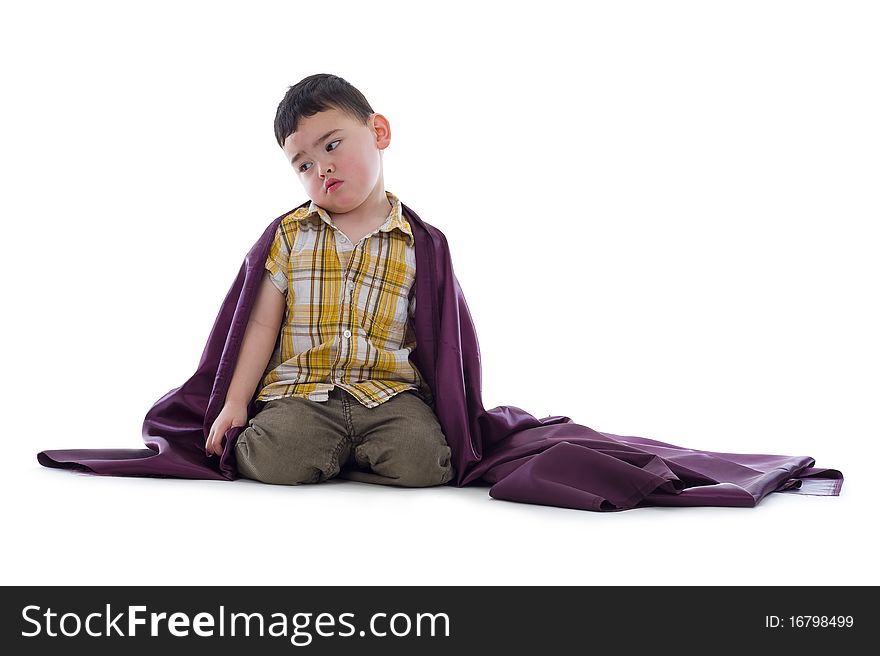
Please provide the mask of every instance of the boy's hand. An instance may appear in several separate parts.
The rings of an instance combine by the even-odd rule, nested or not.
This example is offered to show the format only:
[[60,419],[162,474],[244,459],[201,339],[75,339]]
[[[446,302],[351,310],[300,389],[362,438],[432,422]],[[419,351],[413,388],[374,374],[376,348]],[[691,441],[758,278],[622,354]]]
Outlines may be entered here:
[[205,445],[206,455],[209,457],[213,455],[222,455],[224,435],[231,428],[235,426],[242,426],[247,425],[247,406],[227,403],[223,408],[211,427],[208,438]]

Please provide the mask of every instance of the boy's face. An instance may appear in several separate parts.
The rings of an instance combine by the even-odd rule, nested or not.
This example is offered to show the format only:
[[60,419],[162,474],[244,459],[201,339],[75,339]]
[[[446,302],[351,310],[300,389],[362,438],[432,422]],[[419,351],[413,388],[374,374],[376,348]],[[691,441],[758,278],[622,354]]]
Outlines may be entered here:
[[[379,113],[372,113],[369,126],[364,125],[344,112],[333,108],[302,119],[298,123],[297,130],[284,140],[283,150],[311,200],[331,213],[346,213],[361,207],[367,207],[378,199],[386,202],[382,174],[381,151],[390,144],[390,129],[387,119]],[[342,180],[341,184],[329,185],[334,180]]]

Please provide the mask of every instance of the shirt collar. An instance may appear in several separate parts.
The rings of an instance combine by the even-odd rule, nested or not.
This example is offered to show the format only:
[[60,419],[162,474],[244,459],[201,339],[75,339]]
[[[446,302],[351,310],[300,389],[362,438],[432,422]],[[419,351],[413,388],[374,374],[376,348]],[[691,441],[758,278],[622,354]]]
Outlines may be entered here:
[[[414,237],[411,228],[402,211],[402,207],[398,198],[386,189],[385,193],[391,205],[387,219],[379,229],[380,231],[389,232],[394,229],[398,229],[406,235],[410,246],[414,246]],[[293,216],[298,221],[311,220],[314,215],[318,215],[322,221],[332,226],[332,220],[326,210],[318,205],[311,200],[307,208],[303,208]]]

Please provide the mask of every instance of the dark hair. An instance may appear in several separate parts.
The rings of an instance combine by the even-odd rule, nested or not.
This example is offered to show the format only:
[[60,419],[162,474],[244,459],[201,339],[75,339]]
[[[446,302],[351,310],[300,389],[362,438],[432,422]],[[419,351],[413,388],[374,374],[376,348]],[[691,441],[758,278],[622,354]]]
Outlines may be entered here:
[[274,124],[275,136],[279,146],[283,147],[285,139],[297,129],[299,120],[332,108],[337,109],[348,114],[365,125],[369,125],[369,119],[374,110],[361,92],[343,78],[330,74],[314,74],[303,79],[289,88],[277,109]]

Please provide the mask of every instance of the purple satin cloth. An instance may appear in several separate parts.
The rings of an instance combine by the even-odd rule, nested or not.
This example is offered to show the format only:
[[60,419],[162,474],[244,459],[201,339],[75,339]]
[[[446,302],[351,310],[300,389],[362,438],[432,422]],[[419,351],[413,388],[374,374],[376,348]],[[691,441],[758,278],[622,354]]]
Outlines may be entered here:
[[[641,506],[754,506],[771,491],[838,496],[844,479],[838,470],[815,468],[811,457],[710,452],[680,447],[646,438],[599,432],[558,415],[539,419],[516,406],[499,406],[486,411],[482,404],[480,355],[476,333],[465,298],[455,276],[445,235],[402,205],[416,240],[416,311],[414,324],[417,346],[411,357],[434,393],[435,411],[451,449],[456,476],[448,485],[488,484],[491,497],[512,501],[598,511],[623,510]],[[264,265],[276,228],[286,213],[274,219],[247,254],[215,320],[195,373],[185,383],[164,395],[147,411],[142,432],[146,448],[47,450],[36,455],[43,466],[79,470],[102,475],[234,480],[237,476],[234,445],[245,425],[228,429],[221,458],[207,458],[203,448],[210,429],[223,406],[246,327],[264,271]],[[253,398],[248,407],[248,419],[257,414]]]

